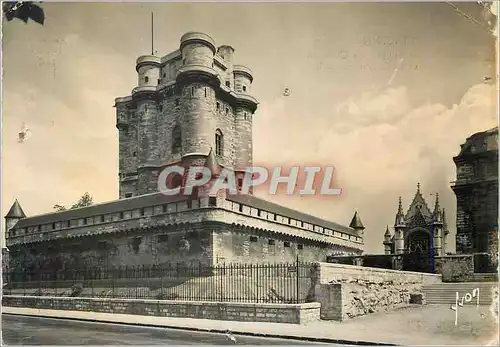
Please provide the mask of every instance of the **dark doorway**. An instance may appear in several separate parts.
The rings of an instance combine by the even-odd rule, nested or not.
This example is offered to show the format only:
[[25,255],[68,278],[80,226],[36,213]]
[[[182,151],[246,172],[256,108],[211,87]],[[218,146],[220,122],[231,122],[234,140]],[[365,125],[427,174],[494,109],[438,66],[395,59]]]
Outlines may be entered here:
[[432,241],[430,232],[423,230],[414,230],[407,238],[407,248],[403,258],[403,270],[408,271],[431,273],[433,272],[432,266],[433,258]]

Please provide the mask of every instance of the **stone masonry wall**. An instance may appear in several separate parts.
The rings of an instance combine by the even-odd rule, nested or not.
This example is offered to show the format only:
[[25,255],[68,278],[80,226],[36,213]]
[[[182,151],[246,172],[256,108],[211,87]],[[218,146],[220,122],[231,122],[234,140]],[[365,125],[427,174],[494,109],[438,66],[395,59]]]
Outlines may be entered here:
[[411,282],[426,284],[440,283],[443,280],[441,275],[414,272],[393,270],[373,268],[349,265],[324,263],[319,263],[318,282],[321,284],[331,283],[333,281],[344,281],[354,279],[352,278],[369,280],[375,282],[396,281],[400,283]]
[[48,243],[35,243],[17,252],[15,247],[11,249],[14,255],[11,259],[11,269],[26,272],[48,271],[65,268],[69,269],[73,268],[77,269],[97,267],[109,267],[147,265],[159,265],[168,263],[205,264],[212,264],[212,229],[206,229],[199,225],[193,225],[188,228],[183,226],[160,227],[144,231],[124,232],[87,237],[76,239],[63,239]]
[[[175,85],[167,87],[165,91],[161,93],[160,100],[156,103],[150,100],[142,102],[127,115],[125,105],[117,105],[117,117],[128,120],[128,130],[124,129],[120,130],[120,173],[127,174],[137,171],[137,157],[142,164],[154,169],[141,170],[134,195],[149,193],[157,190],[155,170],[159,171],[168,163],[179,161],[183,154],[192,153],[208,154],[209,148],[215,148],[215,129],[220,129],[223,135],[223,154],[217,158],[224,167],[232,167],[235,162],[235,156],[240,146],[244,146],[244,152],[251,151],[251,131],[245,125],[245,134],[235,136],[236,127],[234,107],[225,101],[216,97],[216,93],[212,87],[206,84],[194,83],[186,86],[181,93]],[[172,153],[172,131],[176,125],[180,125],[183,145],[181,153]],[[135,187],[128,180],[121,183],[123,193],[119,196],[124,197],[125,192],[129,193]],[[251,111],[245,110],[248,114],[247,119],[243,123],[251,125]],[[150,145],[155,142],[154,151]],[[251,152],[247,155],[251,158]]]
[[214,235],[214,256],[218,262],[225,262],[244,263],[253,262],[260,263],[264,262],[275,263],[292,263],[298,260],[301,262],[309,262],[326,261],[326,257],[331,253],[341,251],[344,247],[318,243],[311,240],[299,240],[290,235],[276,234],[244,228],[240,226],[227,227],[219,229]]
[[457,253],[461,254],[482,253],[490,253],[490,258],[485,258],[481,264],[475,264],[480,272],[497,272],[498,260],[498,152],[494,150],[487,153],[468,154],[455,158],[457,169],[457,181],[453,187],[457,200],[457,226],[456,245]]
[[138,315],[168,317],[204,319],[235,321],[264,322],[303,324],[319,320],[320,305],[316,303],[310,303],[293,305],[287,304],[263,304],[241,303],[213,302],[174,301],[154,300],[114,299],[88,298],[35,297],[24,296],[3,296],[1,305],[9,307],[25,307],[41,309],[64,310]]
[[435,275],[389,270],[337,264],[318,263],[317,268],[317,276],[315,290],[315,301],[321,302],[321,318],[327,320],[344,320],[372,313],[391,310],[400,307],[409,306],[415,299],[422,303],[425,299],[422,292],[423,284],[437,283],[441,282],[441,275]]
[[441,274],[443,282],[461,282],[466,281],[472,277],[474,273],[474,255],[448,255],[450,256],[436,257],[435,260],[435,266],[436,272]]

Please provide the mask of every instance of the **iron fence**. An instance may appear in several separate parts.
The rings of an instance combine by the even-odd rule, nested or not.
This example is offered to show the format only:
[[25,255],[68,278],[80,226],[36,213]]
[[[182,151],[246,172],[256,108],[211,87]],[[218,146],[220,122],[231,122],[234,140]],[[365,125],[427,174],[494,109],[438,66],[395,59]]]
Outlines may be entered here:
[[169,264],[158,266],[124,266],[104,269],[94,268],[68,269],[53,271],[25,272],[10,273],[8,282],[3,289],[3,295],[46,296],[143,299],[234,302],[271,303],[301,303],[310,301],[310,296],[315,276],[315,267],[313,263],[298,262],[275,264],[225,264],[214,266],[209,266],[202,264],[191,265],[177,264]]

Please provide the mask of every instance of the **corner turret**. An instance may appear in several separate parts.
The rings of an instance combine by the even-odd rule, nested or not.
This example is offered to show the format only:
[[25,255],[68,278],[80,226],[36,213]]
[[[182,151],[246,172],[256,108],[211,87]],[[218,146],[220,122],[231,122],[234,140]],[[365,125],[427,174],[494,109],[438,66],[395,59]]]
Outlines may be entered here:
[[349,227],[357,231],[360,236],[362,236],[365,228],[360,219],[357,211],[355,211],[354,215],[350,223]]
[[443,251],[443,244],[442,239],[444,238],[443,231],[443,227],[442,212],[440,206],[439,199],[439,195],[440,194],[436,193],[436,197],[434,211],[432,217],[433,223],[432,221],[433,238],[434,254],[437,256],[441,256]]
[[404,230],[406,226],[404,218],[404,216],[401,197],[399,197],[398,211],[396,215],[394,228],[395,228],[394,242],[395,252],[396,254],[400,254],[404,253]]
[[239,93],[243,93],[248,94],[250,93],[251,85],[253,81],[253,74],[250,68],[243,65],[235,65],[233,68],[234,79],[235,87],[235,91]]
[[17,199],[16,199],[8,212],[5,216],[5,232],[8,236],[8,232],[16,225],[19,220],[25,218],[26,216],[22,208]]
[[138,74],[138,87],[134,90],[138,91],[141,89],[150,89],[154,91],[160,82],[161,58],[151,55],[145,55],[139,57],[136,62],[136,70]]
[[235,90],[235,79],[233,73],[233,66],[234,52],[235,52],[234,48],[228,45],[222,45],[217,49],[217,53],[226,63],[227,69],[225,72],[225,76],[223,76],[224,84],[228,89]]
[[389,230],[389,226],[387,226],[386,229],[384,236],[384,241],[383,243],[384,247],[384,251],[386,255],[390,255],[392,252],[392,248],[391,235]]

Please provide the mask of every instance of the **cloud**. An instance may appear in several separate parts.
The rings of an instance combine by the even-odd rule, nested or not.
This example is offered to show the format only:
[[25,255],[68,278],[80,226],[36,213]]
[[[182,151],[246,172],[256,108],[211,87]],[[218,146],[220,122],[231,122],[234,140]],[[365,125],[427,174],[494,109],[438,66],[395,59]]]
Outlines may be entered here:
[[364,126],[377,123],[390,123],[410,110],[410,101],[405,87],[390,88],[381,92],[374,91],[366,92],[359,96],[349,98],[349,99],[338,104],[336,111],[337,118],[342,122],[355,126]]
[[267,160],[319,162],[337,167],[336,185],[344,190],[345,197],[318,200],[301,198],[273,197],[277,201],[341,223],[348,224],[356,208],[367,228],[365,232],[368,252],[382,252],[382,238],[386,224],[392,225],[396,211],[398,195],[402,195],[406,206],[410,203],[416,190],[416,185],[419,181],[428,203],[432,205],[434,199],[430,194],[436,192],[440,193],[442,205],[446,208],[449,225],[454,231],[456,203],[454,195],[449,186],[455,175],[455,168],[452,157],[458,154],[461,144],[473,133],[497,126],[495,86],[480,83],[470,88],[462,98],[459,104],[450,107],[437,103],[427,103],[420,105],[412,105],[406,88],[392,88],[378,92],[371,91],[352,97],[333,106],[331,117],[319,117],[320,121],[309,119],[301,123],[286,123],[287,119],[295,118],[281,112],[286,108],[281,99],[274,103],[263,105],[255,125],[255,158],[263,158]]
[[[113,101],[120,89],[125,94],[130,90],[135,72],[123,57],[106,48],[100,49],[84,41],[76,34],[68,34],[62,38],[40,44],[36,49],[18,42],[11,42],[20,52],[18,59],[19,65],[13,65],[11,60],[4,92],[2,145],[3,149],[2,166],[10,168],[3,173],[2,213],[6,213],[16,197],[28,215],[50,212],[54,204],[73,204],[86,190],[98,201],[107,201],[117,197],[117,138],[114,115]],[[22,143],[18,143],[17,136],[23,122],[31,129],[33,135]],[[115,72],[130,70],[129,74]],[[28,75],[32,78],[15,78]]]

